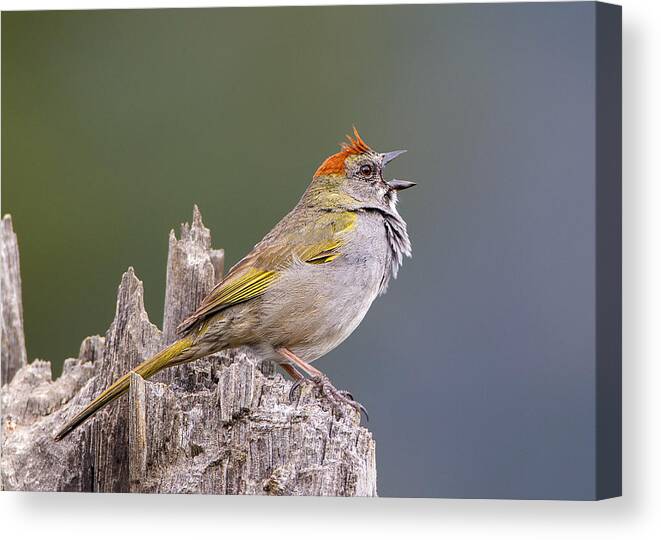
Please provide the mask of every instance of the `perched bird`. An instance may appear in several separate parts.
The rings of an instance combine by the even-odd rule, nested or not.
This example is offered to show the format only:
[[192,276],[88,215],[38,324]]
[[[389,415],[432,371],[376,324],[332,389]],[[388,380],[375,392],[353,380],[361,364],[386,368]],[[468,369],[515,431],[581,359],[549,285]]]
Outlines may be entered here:
[[[359,325],[376,297],[386,291],[391,277],[396,277],[404,256],[411,256],[411,247],[405,222],[397,211],[398,191],[414,186],[413,182],[395,179],[387,181],[383,179],[383,167],[405,151],[379,153],[369,148],[355,129],[339,152],[326,159],[317,170],[299,202],[214,288],[197,309],[177,328],[183,337],[132,370],[145,379],[168,367],[185,363],[227,348],[250,346],[263,358],[275,361],[300,385],[304,372],[334,406],[345,404],[364,410],[348,393],[336,390],[325,375],[310,364],[343,342]],[[118,379],[64,426],[54,438],[61,439],[101,408],[128,391],[130,373]]]

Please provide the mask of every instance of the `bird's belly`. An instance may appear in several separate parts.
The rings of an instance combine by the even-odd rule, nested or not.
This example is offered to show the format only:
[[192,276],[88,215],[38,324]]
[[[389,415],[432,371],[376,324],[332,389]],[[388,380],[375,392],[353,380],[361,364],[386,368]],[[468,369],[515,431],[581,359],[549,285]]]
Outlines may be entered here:
[[345,340],[362,321],[378,292],[383,273],[381,258],[372,246],[369,255],[346,254],[328,263],[320,264],[297,263],[284,273],[262,298],[261,321],[261,330],[264,340],[274,347],[286,347],[304,360],[310,362],[324,355]]

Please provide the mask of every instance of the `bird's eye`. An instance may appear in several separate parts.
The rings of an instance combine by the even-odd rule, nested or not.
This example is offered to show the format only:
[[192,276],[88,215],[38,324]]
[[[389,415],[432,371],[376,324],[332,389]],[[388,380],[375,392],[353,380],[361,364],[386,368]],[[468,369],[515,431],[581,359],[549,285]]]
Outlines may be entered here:
[[368,177],[372,176],[373,172],[373,168],[371,165],[367,164],[363,164],[360,168],[360,172],[362,176],[367,177]]

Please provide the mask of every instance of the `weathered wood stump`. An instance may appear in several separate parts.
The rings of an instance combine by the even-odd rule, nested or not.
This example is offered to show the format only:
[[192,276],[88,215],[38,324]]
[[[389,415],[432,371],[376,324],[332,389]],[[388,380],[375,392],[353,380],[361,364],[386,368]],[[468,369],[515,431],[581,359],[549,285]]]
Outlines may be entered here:
[[49,362],[36,360],[27,365],[23,330],[18,247],[9,215],[2,222],[2,388],[0,398],[2,408],[1,481],[4,490],[294,495],[376,496],[375,445],[370,433],[360,425],[358,414],[339,416],[305,384],[298,400],[290,403],[288,395],[291,384],[247,349],[229,350],[168,371],[148,381],[133,374],[129,395],[111,404],[61,442],[53,441],[55,431],[115,379],[174,339],[176,324],[190,313],[222,274],[223,252],[211,248],[211,236],[196,207],[191,225],[183,224],[179,240],[171,231],[167,271],[166,300],[163,333],[150,321],[144,308],[142,284],[131,268],[123,275],[119,286],[115,318],[105,335],[84,338],[77,359],[66,359],[62,375],[53,382]]
[[12,379],[16,371],[27,364],[27,357],[24,336],[20,268],[17,237],[13,230],[11,216],[6,216],[2,221],[0,232],[1,236],[0,263],[1,274],[2,316],[2,330],[0,362],[0,384],[4,384]]

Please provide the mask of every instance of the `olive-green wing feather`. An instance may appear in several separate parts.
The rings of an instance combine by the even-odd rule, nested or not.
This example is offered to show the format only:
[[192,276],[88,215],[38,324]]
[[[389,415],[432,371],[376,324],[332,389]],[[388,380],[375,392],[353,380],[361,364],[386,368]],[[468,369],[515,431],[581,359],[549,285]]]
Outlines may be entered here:
[[178,332],[186,332],[211,315],[229,307],[261,296],[283,271],[297,260],[312,264],[327,264],[342,254],[340,249],[346,241],[346,233],[354,227],[357,217],[354,212],[325,212],[304,223],[294,214],[286,217],[245,257],[234,266],[223,280],[218,283],[193,314],[183,321],[178,328]]
[[248,268],[244,271],[231,273],[215,287],[212,291],[202,302],[195,312],[181,323],[178,328],[178,332],[185,332],[210,315],[231,306],[257,297],[264,293],[268,287],[279,276],[276,271],[257,268]]

